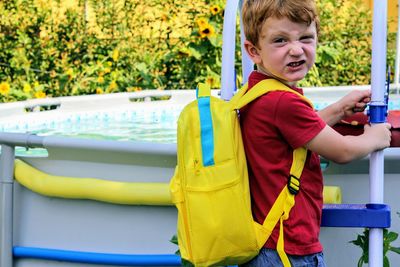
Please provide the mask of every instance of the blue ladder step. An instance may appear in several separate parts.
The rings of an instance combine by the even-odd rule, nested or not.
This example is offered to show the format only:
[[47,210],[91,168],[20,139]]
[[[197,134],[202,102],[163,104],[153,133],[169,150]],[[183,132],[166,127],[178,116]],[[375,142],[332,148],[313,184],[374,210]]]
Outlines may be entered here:
[[372,228],[389,228],[391,224],[391,217],[390,206],[383,204],[325,204],[323,208],[321,226],[326,227],[349,227]]

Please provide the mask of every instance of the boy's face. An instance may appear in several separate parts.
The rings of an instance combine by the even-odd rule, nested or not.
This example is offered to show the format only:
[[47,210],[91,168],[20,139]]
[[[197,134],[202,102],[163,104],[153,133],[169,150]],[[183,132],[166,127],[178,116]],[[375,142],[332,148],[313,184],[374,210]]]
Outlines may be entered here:
[[255,46],[246,42],[246,48],[255,64],[257,64],[259,70],[266,74],[290,85],[294,85],[305,77],[308,72],[315,62],[316,47],[317,39],[317,34],[315,22],[311,23],[309,26],[305,24],[292,22],[287,18],[274,18],[272,17],[267,19],[262,28],[258,45]]

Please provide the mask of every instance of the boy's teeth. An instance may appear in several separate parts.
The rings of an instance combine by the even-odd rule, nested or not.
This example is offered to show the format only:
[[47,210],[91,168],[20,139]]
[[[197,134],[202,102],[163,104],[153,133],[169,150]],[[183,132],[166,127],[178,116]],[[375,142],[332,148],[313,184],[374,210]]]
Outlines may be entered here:
[[288,64],[290,65],[288,66],[294,66],[292,67],[298,66],[302,63],[300,62],[293,62]]

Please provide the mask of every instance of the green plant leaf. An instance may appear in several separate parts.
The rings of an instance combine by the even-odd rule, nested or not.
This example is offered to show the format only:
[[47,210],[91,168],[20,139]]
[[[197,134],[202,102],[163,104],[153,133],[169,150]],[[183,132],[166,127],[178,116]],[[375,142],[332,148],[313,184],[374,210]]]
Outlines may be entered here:
[[193,56],[195,59],[200,60],[201,60],[202,56],[202,55],[198,50],[193,47],[189,47],[188,49],[192,57]]
[[171,243],[178,245],[178,240],[177,235],[173,235],[171,239],[170,240]]
[[390,267],[390,263],[388,257],[386,256],[384,256],[383,262],[383,266],[386,267]]
[[182,266],[187,267],[194,267],[194,265],[190,262],[184,259],[181,259],[182,265]]
[[400,247],[389,247],[389,250],[398,254],[400,254]]
[[363,257],[360,257],[358,261],[358,262],[357,266],[360,267],[362,267],[364,260],[363,262]]
[[389,243],[390,243],[394,241],[398,238],[398,233],[392,232],[388,232],[386,236],[385,234],[385,241]]

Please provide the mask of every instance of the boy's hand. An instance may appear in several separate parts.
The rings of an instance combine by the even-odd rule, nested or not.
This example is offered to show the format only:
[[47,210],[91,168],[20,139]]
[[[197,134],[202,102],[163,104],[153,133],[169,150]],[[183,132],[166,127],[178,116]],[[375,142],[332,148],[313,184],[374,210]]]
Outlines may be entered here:
[[386,148],[390,146],[391,138],[391,125],[388,123],[382,123],[378,124],[374,124],[372,125],[366,124],[364,127],[364,134],[367,135],[371,143],[375,145],[375,150],[380,150]]
[[364,111],[371,99],[371,91],[369,90],[356,90],[352,91],[341,99],[340,98],[339,102],[342,107],[343,112],[343,116],[346,117],[350,116],[357,112],[361,112]]

